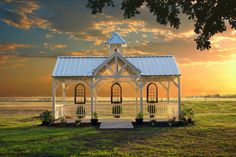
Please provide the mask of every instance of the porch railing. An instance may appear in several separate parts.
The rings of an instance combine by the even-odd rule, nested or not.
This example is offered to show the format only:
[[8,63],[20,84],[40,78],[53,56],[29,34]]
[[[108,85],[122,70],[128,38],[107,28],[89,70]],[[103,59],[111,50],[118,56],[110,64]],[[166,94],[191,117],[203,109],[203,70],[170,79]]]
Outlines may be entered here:
[[[98,119],[115,118],[130,119],[134,120],[138,112],[140,112],[140,105],[139,103],[131,102],[127,102],[120,104],[112,104],[108,102],[104,102],[100,103],[94,104],[94,110],[98,115]],[[178,118],[178,107],[177,102],[169,102],[171,103],[164,102],[160,102],[152,104],[148,103],[143,103],[143,109],[144,119],[169,120],[168,119],[175,117]],[[65,105],[57,105],[56,110],[56,114],[55,112],[56,117],[63,117],[63,116],[67,118],[77,118],[77,110],[79,106],[79,108],[78,113],[81,118],[85,118],[90,119],[91,117],[91,104],[78,104],[68,103]]]

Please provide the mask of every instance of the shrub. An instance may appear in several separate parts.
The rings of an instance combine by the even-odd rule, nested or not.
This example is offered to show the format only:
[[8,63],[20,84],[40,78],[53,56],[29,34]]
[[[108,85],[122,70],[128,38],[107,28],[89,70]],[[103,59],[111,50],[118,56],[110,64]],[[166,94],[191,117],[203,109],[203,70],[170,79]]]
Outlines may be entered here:
[[93,112],[91,120],[91,124],[93,125],[97,125],[98,123],[98,116],[96,112]]
[[114,106],[112,108],[112,114],[113,114],[115,118],[119,118],[120,116],[121,113],[122,115],[122,106],[118,105]]
[[194,112],[192,108],[186,108],[188,109],[183,109],[181,112],[180,120],[181,118],[181,120],[185,120],[186,122],[186,120],[191,121],[192,121],[192,120],[194,116]]
[[79,126],[81,122],[80,118],[79,120],[75,120],[76,127],[77,126]]
[[93,112],[92,120],[93,119],[98,119],[98,114],[95,112]]
[[143,119],[143,114],[144,113],[140,112],[138,114],[137,112],[136,119]]
[[156,120],[151,120],[151,125],[154,126],[156,125]]
[[84,118],[86,113],[84,107],[82,106],[78,106],[77,109],[77,113],[76,111],[77,116],[79,119]]
[[141,125],[143,122],[143,114],[144,113],[141,112],[137,113],[136,117],[135,121],[136,119],[136,124]]
[[46,111],[48,110],[45,111],[40,114],[40,118],[42,122],[43,125],[48,125],[52,123],[54,119],[54,117],[51,111]]

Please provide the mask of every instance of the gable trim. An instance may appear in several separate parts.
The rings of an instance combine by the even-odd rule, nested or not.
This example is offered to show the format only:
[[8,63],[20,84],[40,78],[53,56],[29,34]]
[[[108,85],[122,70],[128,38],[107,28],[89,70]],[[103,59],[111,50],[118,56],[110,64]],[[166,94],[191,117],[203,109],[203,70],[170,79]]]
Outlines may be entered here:
[[[96,68],[94,69],[92,74],[93,76],[97,75],[97,74],[101,69],[105,67],[106,69],[107,67],[107,63],[108,63],[113,59],[115,58],[115,63],[118,58],[123,61],[126,65],[126,67],[129,66],[134,72],[135,73],[140,76],[141,76],[141,71],[138,69],[131,63],[117,52],[113,52],[115,53],[113,54],[108,58],[100,65]],[[118,73],[119,75],[119,71],[117,71]]]

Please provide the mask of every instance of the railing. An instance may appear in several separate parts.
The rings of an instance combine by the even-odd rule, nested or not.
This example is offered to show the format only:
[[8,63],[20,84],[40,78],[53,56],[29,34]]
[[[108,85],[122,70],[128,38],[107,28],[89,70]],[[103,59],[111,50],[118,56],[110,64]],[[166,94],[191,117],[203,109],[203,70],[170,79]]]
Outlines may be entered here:
[[152,104],[148,104],[148,103],[143,104],[143,109],[144,119],[150,119],[154,118],[158,120],[167,120],[172,118],[175,117],[177,118],[178,116],[178,107],[177,103],[173,102],[167,103],[163,102],[159,102],[159,103]]
[[60,104],[57,104],[56,106],[55,115],[54,113],[55,119],[56,119],[60,118],[64,116],[64,105]]
[[[101,103],[101,102],[97,104],[94,104],[94,110],[98,115],[98,119],[115,118],[130,119],[134,120],[138,112],[140,112],[140,105],[139,103],[135,103],[127,102],[120,104],[112,104],[108,102],[105,102]],[[161,102],[157,103],[153,103],[155,104],[147,103],[143,103],[143,109],[144,119],[153,119],[153,118],[157,120],[167,120],[174,117],[178,117],[178,107],[177,102],[169,102],[171,103],[164,102]],[[67,103],[66,105],[57,105],[56,110],[56,117],[60,117],[73,118],[71,119],[77,118],[77,117],[90,119],[91,117],[91,104],[72,104]]]

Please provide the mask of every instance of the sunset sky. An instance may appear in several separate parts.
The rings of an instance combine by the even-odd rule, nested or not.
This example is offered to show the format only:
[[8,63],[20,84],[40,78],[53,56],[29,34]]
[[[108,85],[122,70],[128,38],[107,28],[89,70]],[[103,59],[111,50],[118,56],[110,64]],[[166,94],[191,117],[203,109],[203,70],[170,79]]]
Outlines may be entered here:
[[104,44],[107,38],[111,35],[113,31],[118,31],[128,43],[124,53],[126,55],[174,55],[182,73],[181,81],[182,85],[181,91],[183,96],[214,94],[231,94],[236,93],[236,31],[228,27],[227,31],[211,38],[212,46],[210,50],[201,51],[197,50],[195,42],[193,41],[196,36],[193,31],[193,22],[189,20],[182,14],[180,28],[177,30],[157,24],[153,15],[151,15],[145,6],[141,7],[141,14],[129,20],[123,18],[123,11],[120,9],[121,1],[116,1],[115,8],[105,8],[103,13],[98,15],[92,15],[90,9],[86,7],[87,0],[75,0],[65,1],[61,0],[39,1],[28,1],[0,0],[0,96],[51,96],[51,75],[57,56],[63,55],[98,56],[105,56],[109,54]]

